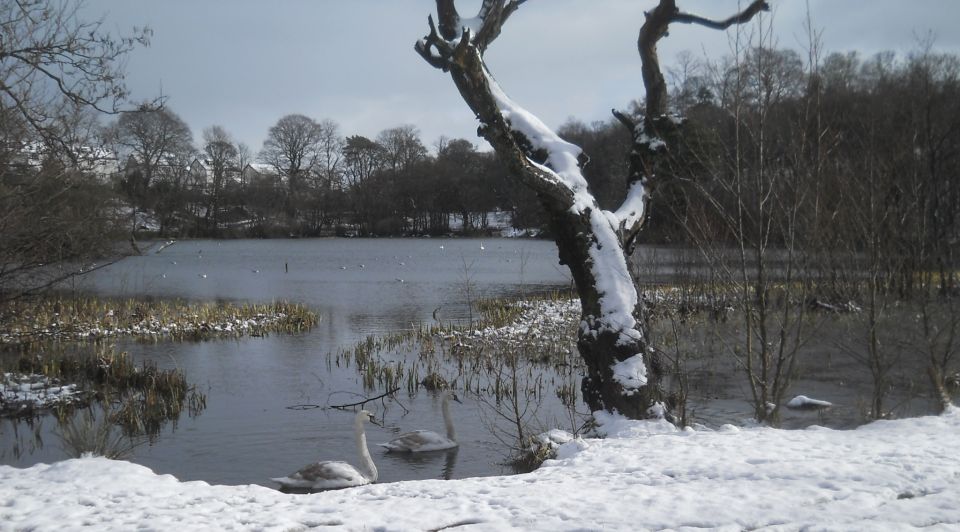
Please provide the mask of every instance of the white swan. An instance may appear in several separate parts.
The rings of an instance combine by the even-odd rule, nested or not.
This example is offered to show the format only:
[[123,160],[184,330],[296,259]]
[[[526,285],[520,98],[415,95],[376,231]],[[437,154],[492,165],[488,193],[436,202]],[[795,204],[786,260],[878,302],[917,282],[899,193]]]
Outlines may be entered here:
[[367,448],[363,422],[373,420],[373,414],[366,410],[362,410],[355,416],[354,427],[358,452],[360,459],[360,470],[345,462],[335,461],[326,461],[316,462],[305,467],[287,477],[272,478],[271,480],[278,483],[285,488],[320,490],[337,489],[363,485],[376,482],[379,474]]
[[452,398],[456,402],[461,402],[457,396],[451,391],[447,391],[443,395],[441,408],[446,429],[446,437],[432,431],[420,430],[406,433],[386,443],[378,444],[391,452],[425,452],[451,449],[458,446],[455,432],[449,409],[449,402]]

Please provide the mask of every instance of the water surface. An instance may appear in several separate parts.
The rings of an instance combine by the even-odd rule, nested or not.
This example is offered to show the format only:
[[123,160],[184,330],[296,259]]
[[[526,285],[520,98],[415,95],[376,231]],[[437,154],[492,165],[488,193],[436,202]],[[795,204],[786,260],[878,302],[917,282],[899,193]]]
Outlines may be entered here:
[[[160,251],[130,258],[81,279],[71,288],[104,296],[178,298],[201,301],[266,302],[281,300],[303,303],[319,314],[321,321],[312,331],[303,334],[185,343],[144,344],[121,340],[117,347],[165,368],[179,367],[208,397],[206,410],[196,419],[183,418],[151,444],[138,448],[132,460],[184,480],[203,480],[211,483],[271,485],[269,477],[283,476],[319,458],[357,462],[352,426],[353,413],[324,407],[353,402],[367,395],[354,368],[332,366],[328,355],[371,334],[387,334],[440,320],[470,320],[471,302],[481,297],[515,296],[569,286],[569,275],[558,264],[553,242],[519,239],[304,239],[300,240],[203,240],[178,242]],[[464,405],[453,404],[461,447],[458,452],[409,457],[389,455],[372,449],[383,481],[422,478],[458,478],[502,473],[506,449],[489,434],[480,405],[464,396]],[[400,404],[384,400],[367,405],[385,422],[383,427],[367,426],[370,444],[386,441],[403,431],[418,429],[443,430],[438,397],[423,390],[414,396],[398,393]],[[12,427],[4,423],[1,462],[21,466],[65,458],[52,432],[52,418],[41,421],[44,447],[14,456]]]

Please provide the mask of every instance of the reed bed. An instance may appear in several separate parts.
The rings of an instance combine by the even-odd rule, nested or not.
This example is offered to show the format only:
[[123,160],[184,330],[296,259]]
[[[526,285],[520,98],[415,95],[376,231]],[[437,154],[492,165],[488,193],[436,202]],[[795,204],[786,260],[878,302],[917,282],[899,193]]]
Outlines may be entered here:
[[[0,364],[5,379],[16,378],[19,382],[28,377],[32,382],[47,383],[53,386],[69,383],[84,392],[75,396],[83,400],[54,402],[48,405],[62,423],[70,419],[77,408],[98,402],[107,410],[109,421],[121,427],[126,437],[156,436],[168,422],[176,422],[184,411],[192,417],[198,415],[206,406],[206,396],[188,383],[182,369],[162,370],[153,362],[134,363],[127,353],[118,353],[112,347],[98,346],[80,353],[49,353],[27,356]],[[24,403],[13,405],[16,409],[0,409],[0,415],[33,416],[41,414],[45,405],[38,403],[35,409],[24,408]]]
[[126,336],[149,342],[166,339],[184,341],[251,336],[262,336],[272,333],[300,333],[308,330],[317,324],[319,317],[303,305],[281,302],[267,304],[191,303],[161,300],[154,301],[87,298],[53,298],[10,302],[0,308],[0,344],[28,347],[35,344],[53,341],[86,342],[121,336]]
[[[476,302],[481,318],[471,323],[437,323],[415,327],[392,335],[368,337],[351,347],[328,354],[328,366],[355,367],[365,388],[369,390],[401,388],[413,395],[422,388],[430,390],[449,385],[468,392],[488,395],[498,402],[519,393],[540,397],[547,383],[565,383],[568,379],[567,373],[580,364],[575,348],[576,327],[579,320],[579,305],[564,294],[554,293],[524,300],[490,299]],[[509,365],[523,374],[524,386],[514,391],[513,383],[517,374],[505,375],[499,369]],[[565,388],[562,397],[577,393]]]

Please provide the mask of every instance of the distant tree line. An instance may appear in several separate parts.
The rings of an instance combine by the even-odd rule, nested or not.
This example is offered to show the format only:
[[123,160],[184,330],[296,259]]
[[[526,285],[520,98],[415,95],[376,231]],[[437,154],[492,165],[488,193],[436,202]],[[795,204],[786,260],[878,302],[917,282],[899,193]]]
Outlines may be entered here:
[[738,309],[744,317],[742,330],[729,339],[730,351],[746,374],[757,420],[776,422],[787,391],[798,374],[802,348],[816,333],[817,324],[824,314],[852,311],[861,327],[840,342],[842,350],[868,370],[875,386],[867,414],[878,419],[890,413],[884,398],[891,389],[896,369],[908,358],[920,356],[940,404],[946,406],[959,352],[960,318],[958,275],[960,240],[960,60],[956,55],[937,53],[927,44],[901,60],[889,52],[862,59],[857,53],[820,55],[818,37],[812,31],[806,56],[770,47],[771,37],[764,28],[754,45],[723,61],[707,65],[682,55],[673,76],[674,106],[686,120],[677,127],[680,138],[655,201],[660,201],[654,224],[660,238],[681,242],[697,251],[704,265],[686,278],[705,282],[704,294],[736,294],[735,300],[718,303]]
[[688,142],[676,158],[684,170],[662,194],[673,212],[660,223],[664,234],[689,242],[745,243],[753,251],[777,250],[801,252],[809,260],[801,265],[808,275],[815,269],[841,295],[847,280],[873,269],[886,290],[908,294],[923,273],[935,273],[942,288],[955,287],[960,221],[960,58],[950,54],[939,54],[926,47],[899,61],[893,53],[882,53],[863,60],[857,53],[834,53],[820,60],[812,51],[809,60],[790,50],[755,49],[721,64],[690,67],[676,78],[676,100],[690,121]]
[[154,215],[159,236],[245,236],[249,237],[345,235],[365,236],[471,234],[489,231],[488,212],[501,211],[519,223],[536,219],[537,205],[530,194],[517,193],[492,154],[482,152],[469,140],[440,138],[430,151],[414,126],[407,125],[384,130],[374,139],[358,135],[342,136],[337,123],[296,114],[284,116],[271,127],[261,150],[255,156],[245,144],[235,142],[223,126],[212,126],[204,131],[200,146],[194,146],[188,125],[168,107],[124,113],[105,130],[104,139],[118,156],[117,190],[137,211]]
[[[130,37],[110,38],[96,25],[77,20],[71,7],[34,0],[3,8],[0,98],[0,277],[64,260],[80,262],[108,253],[110,243],[147,230],[163,237],[196,236],[438,235],[487,231],[490,211],[506,212],[515,227],[546,228],[538,197],[510,177],[493,153],[479,150],[471,140],[441,138],[428,147],[414,125],[387,128],[374,138],[344,134],[335,122],[294,114],[278,119],[258,152],[234,140],[225,126],[205,128],[198,141],[176,112],[155,102],[121,112],[116,103],[127,97],[117,60],[150,33],[141,30]],[[953,286],[960,233],[960,89],[958,57],[925,48],[902,59],[885,52],[866,59],[852,53],[807,58],[793,51],[760,47],[712,64],[682,53],[670,75],[673,111],[686,118],[670,179],[661,180],[644,234],[644,242],[746,244],[754,251],[803,245],[804,252],[818,253],[817,271],[835,280],[838,294],[869,256],[885,290],[910,291],[918,272],[934,272],[941,284]],[[559,128],[561,134],[592,157],[583,171],[602,207],[611,208],[621,195],[632,142],[624,128],[614,120],[586,124],[573,119]],[[23,9],[63,42],[33,42],[38,36],[16,25]],[[78,71],[90,72],[83,82],[57,86]],[[118,112],[105,128],[97,111]],[[37,48],[31,59],[16,55],[18,48]]]

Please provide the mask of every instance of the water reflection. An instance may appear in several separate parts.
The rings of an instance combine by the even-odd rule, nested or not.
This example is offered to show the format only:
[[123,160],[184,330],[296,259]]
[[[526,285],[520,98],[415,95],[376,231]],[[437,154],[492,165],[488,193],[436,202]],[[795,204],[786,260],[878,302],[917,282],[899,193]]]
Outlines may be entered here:
[[[459,446],[443,451],[404,453],[385,452],[380,460],[392,462],[395,469],[406,469],[423,472],[425,478],[440,478],[447,480],[455,478],[455,471],[460,450]],[[438,466],[442,458],[442,467],[437,471]]]

